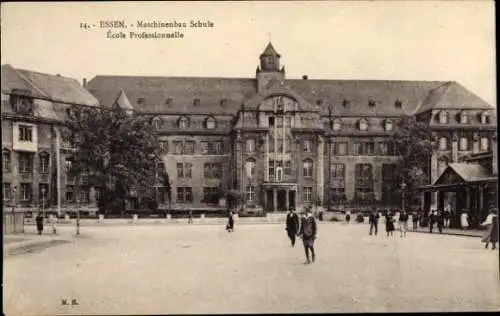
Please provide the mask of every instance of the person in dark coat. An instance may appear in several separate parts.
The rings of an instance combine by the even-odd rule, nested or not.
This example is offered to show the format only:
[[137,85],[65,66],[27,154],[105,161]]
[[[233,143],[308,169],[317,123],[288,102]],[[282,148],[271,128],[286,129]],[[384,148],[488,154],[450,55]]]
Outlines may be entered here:
[[373,209],[369,216],[369,222],[370,226],[369,235],[372,235],[373,228],[374,230],[375,235],[377,235],[378,231],[378,224],[379,216],[378,212],[374,209]]
[[408,230],[408,224],[409,216],[407,212],[403,209],[400,213],[399,218],[399,224],[401,236],[399,237],[406,237],[406,234]]
[[429,225],[430,233],[434,232],[433,231],[434,225],[437,219],[437,215],[435,210],[432,210],[430,214],[429,215]]
[[38,234],[41,235],[43,231],[44,221],[43,215],[39,212],[36,217],[36,223]]
[[289,238],[291,242],[292,247],[294,247],[296,240],[296,236],[298,235],[300,223],[299,222],[299,218],[297,214],[295,213],[293,209],[292,208],[288,214],[287,213],[286,224],[286,230]]
[[443,211],[440,211],[437,216],[436,220],[438,229],[441,235],[444,227],[445,219],[445,215]]
[[192,224],[193,223],[192,214],[192,210],[190,209],[188,213],[188,224]]
[[414,231],[416,231],[418,228],[418,223],[420,219],[419,217],[420,213],[420,210],[413,212],[412,216],[413,230]]
[[394,222],[393,213],[388,211],[385,217],[385,221],[387,236],[389,236],[389,234],[392,236],[395,229]]
[[317,234],[317,227],[316,222],[309,209],[306,209],[306,216],[302,218],[302,222],[301,222],[299,235],[300,235],[303,241],[306,256],[306,260],[305,264],[311,263],[309,255],[309,251],[311,251],[312,257],[312,262],[315,262],[315,257],[314,242],[316,238]]
[[226,226],[227,233],[228,232],[233,232],[234,230],[234,215],[232,211],[230,211],[228,217],[228,222]]
[[347,223],[348,224],[349,224],[351,216],[350,217],[350,213],[349,210],[346,214],[345,219]]

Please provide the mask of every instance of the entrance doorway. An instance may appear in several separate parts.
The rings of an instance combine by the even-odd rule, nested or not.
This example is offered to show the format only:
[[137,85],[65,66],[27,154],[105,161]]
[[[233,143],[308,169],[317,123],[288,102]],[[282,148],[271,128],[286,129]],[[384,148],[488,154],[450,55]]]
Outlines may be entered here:
[[266,199],[267,203],[266,208],[268,211],[273,211],[274,209],[274,202],[273,191],[272,189],[268,189],[267,191],[266,189]]
[[277,191],[277,207],[278,211],[286,211],[286,191],[281,189]]
[[297,191],[291,190],[289,192],[288,190],[289,198],[289,205],[290,209],[296,209],[295,198],[295,192]]

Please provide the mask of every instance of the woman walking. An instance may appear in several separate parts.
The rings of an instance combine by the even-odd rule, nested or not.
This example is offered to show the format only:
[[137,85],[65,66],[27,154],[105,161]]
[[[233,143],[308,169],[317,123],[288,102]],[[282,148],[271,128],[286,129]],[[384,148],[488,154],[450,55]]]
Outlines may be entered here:
[[387,236],[389,236],[389,233],[392,237],[394,229],[395,231],[394,220],[392,212],[388,212],[385,216],[385,221]]
[[230,211],[228,217],[228,222],[226,226],[227,233],[235,231],[234,230],[234,220],[233,213],[234,212]]
[[44,218],[41,212],[39,212],[36,217],[36,223],[38,234],[41,235],[43,231],[44,225]]
[[492,243],[492,250],[496,249],[496,244],[498,241],[499,236],[498,217],[496,213],[496,210],[492,209],[490,213],[482,224],[482,226],[486,226],[486,232],[481,242],[485,242],[485,249],[488,249],[489,243]]

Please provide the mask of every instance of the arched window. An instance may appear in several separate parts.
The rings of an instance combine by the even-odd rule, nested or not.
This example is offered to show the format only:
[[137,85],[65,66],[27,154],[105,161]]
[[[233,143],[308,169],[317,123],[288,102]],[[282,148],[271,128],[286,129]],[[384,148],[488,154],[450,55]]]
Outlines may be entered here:
[[460,123],[463,124],[468,124],[468,115],[466,111],[462,111],[460,114]]
[[245,163],[245,169],[248,178],[252,178],[255,176],[256,170],[256,163],[254,159],[247,159]]
[[212,117],[208,117],[205,121],[205,128],[210,129],[214,129],[216,124],[216,122],[214,118]]
[[157,117],[156,117],[154,118],[153,118],[152,122],[153,128],[157,130],[161,128],[162,122],[161,118]]
[[187,117],[181,116],[183,117],[180,117],[177,123],[177,127],[181,129],[189,128],[189,121]]
[[441,111],[439,114],[439,123],[442,124],[447,124],[448,122],[448,113],[445,111]]
[[338,131],[340,130],[342,126],[341,121],[340,119],[336,119],[333,121],[333,125],[332,127],[334,131]]
[[40,173],[48,173],[49,171],[49,167],[50,155],[46,152],[41,152],[39,155],[39,169]]
[[313,176],[313,161],[309,159],[308,159],[303,162],[303,177],[309,178]]
[[361,121],[360,119],[358,123],[359,129],[359,130],[364,131],[366,131],[368,127],[368,124],[366,119],[361,119]]
[[4,172],[10,172],[11,168],[11,152],[7,149],[3,149],[2,156],[2,164],[3,168],[2,168]]
[[442,150],[447,150],[448,148],[448,138],[446,137],[441,137],[439,140],[439,149]]
[[385,130],[388,131],[392,131],[393,129],[393,124],[392,120],[389,120],[389,119],[385,121]]

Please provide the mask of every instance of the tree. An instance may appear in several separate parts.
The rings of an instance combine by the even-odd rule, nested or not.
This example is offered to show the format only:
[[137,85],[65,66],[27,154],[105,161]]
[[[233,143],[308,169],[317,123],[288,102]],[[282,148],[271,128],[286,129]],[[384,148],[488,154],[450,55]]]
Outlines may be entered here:
[[[395,182],[392,189],[397,193],[402,194],[403,192],[405,201],[415,201],[418,197],[418,186],[428,183],[430,170],[429,165],[432,152],[432,133],[427,124],[418,120],[412,116],[404,116],[397,124],[392,139],[396,151],[399,156],[395,170]],[[401,187],[403,182],[406,185],[404,189]]]
[[72,110],[66,124],[63,137],[68,137],[75,149],[70,174],[77,175],[83,171],[87,172],[89,185],[100,191],[99,211],[119,210],[124,211],[125,201],[132,189],[136,191],[139,198],[152,195],[152,189],[156,180],[156,167],[160,159],[160,150],[156,132],[148,118],[141,116],[134,116],[117,107],[107,108],[85,108],[81,107]]

